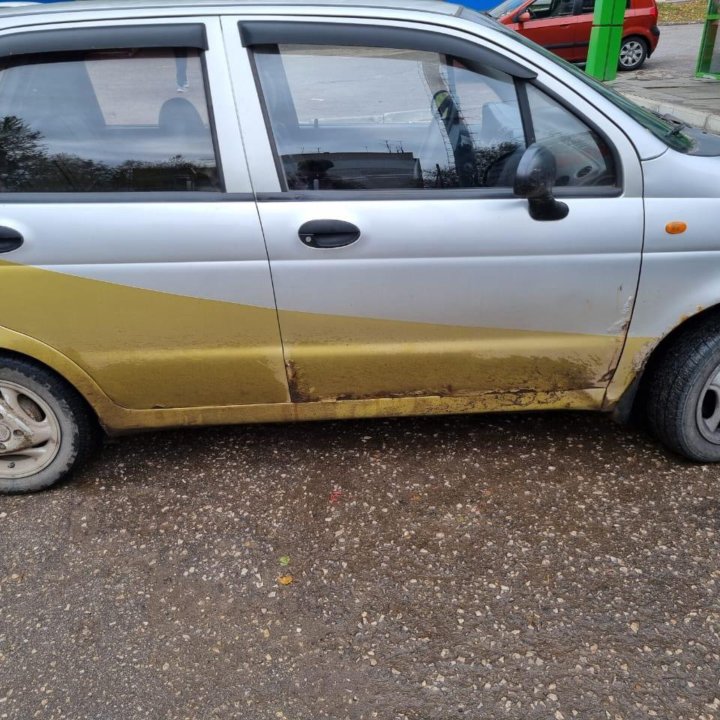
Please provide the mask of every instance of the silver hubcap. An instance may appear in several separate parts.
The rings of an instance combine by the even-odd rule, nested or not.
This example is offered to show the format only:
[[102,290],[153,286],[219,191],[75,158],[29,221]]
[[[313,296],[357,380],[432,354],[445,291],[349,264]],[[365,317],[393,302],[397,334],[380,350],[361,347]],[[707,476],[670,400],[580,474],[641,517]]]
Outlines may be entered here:
[[60,447],[61,434],[59,422],[54,412],[37,394],[15,383],[0,381],[0,478],[9,479],[23,478],[37,473],[45,468],[54,460]]
[[643,57],[644,49],[641,43],[635,40],[632,40],[625,43],[622,47],[620,53],[620,64],[626,67],[631,67],[638,63],[641,59]]

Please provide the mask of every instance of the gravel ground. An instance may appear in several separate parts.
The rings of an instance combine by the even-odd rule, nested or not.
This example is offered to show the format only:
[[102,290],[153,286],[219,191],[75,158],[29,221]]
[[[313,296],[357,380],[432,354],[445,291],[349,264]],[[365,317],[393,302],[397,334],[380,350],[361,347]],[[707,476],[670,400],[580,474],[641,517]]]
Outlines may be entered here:
[[668,455],[642,435],[618,428],[601,415],[555,414],[415,419],[215,429],[166,433],[125,439],[111,446],[71,482],[41,495],[0,498],[0,718],[96,720],[248,718],[423,720],[469,718],[620,720],[651,717],[695,720],[720,718],[720,600],[718,468],[691,465]]

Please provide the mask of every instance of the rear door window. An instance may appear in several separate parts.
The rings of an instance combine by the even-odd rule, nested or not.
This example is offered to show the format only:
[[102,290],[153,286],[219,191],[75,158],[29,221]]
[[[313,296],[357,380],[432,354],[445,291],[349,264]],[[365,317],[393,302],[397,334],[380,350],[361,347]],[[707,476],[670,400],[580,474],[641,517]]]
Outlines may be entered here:
[[63,192],[202,191],[222,189],[210,120],[206,83],[200,53],[197,49],[131,49],[47,54],[11,59],[0,66],[0,192]]

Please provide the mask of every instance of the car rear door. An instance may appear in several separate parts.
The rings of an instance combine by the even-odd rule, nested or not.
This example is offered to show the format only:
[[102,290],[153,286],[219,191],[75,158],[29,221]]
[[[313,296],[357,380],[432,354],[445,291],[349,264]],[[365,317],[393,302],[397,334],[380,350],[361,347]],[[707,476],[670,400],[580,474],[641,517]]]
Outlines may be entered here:
[[267,256],[241,144],[219,19],[189,16],[178,19],[151,19],[51,25],[0,35],[0,148],[2,152],[0,233],[20,237],[23,244],[0,255],[2,325],[58,349],[88,373],[115,403],[130,408],[170,408],[284,402],[288,394]]
[[[623,134],[578,96],[560,103],[564,85],[548,75],[535,73],[471,39],[416,28],[289,18],[256,22],[224,19],[237,105],[269,254],[291,394],[294,402],[427,396],[474,397],[487,393],[517,393],[518,404],[540,397],[548,402],[576,390],[582,406],[598,404],[621,349],[638,277],[643,228],[640,167],[635,152]],[[551,149],[558,164],[558,192],[569,207],[568,217],[559,221],[532,220],[527,201],[512,196],[515,169],[526,145],[535,139]]]

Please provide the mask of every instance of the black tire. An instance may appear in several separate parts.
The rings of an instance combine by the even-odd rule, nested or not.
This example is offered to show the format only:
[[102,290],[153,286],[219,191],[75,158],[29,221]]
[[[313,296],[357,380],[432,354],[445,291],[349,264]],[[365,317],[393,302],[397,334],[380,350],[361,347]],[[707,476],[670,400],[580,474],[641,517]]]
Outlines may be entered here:
[[[88,456],[97,443],[99,430],[96,420],[85,402],[73,388],[52,372],[34,364],[18,359],[0,357],[0,441],[0,474],[0,493],[11,494],[32,492],[48,488],[65,477],[83,460]],[[54,439],[36,446],[44,455],[37,460],[23,454],[24,448],[18,448],[16,454],[8,454],[15,435],[23,436],[18,423],[26,423],[30,420],[39,421],[53,429]],[[21,405],[25,412],[13,411],[10,401],[14,394],[16,407]],[[33,472],[33,463],[37,464],[38,470]]]
[[671,450],[691,460],[703,463],[720,461],[720,428],[712,429],[716,417],[720,418],[720,393],[714,389],[716,378],[720,383],[720,316],[682,333],[665,352],[651,374],[647,390],[646,412],[650,427],[659,440]]
[[648,44],[644,39],[638,36],[631,36],[623,39],[621,45],[618,65],[618,69],[622,71],[630,71],[639,69],[644,63],[648,56]]

